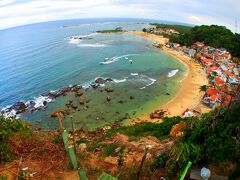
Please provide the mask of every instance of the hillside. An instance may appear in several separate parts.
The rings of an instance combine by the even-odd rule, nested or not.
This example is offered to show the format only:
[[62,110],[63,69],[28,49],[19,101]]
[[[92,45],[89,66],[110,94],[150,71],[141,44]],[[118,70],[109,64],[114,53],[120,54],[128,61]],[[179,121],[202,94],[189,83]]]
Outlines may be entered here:
[[[143,154],[147,145],[152,145],[141,172],[141,177],[147,179],[157,177],[159,173],[163,176],[175,179],[183,169],[188,161],[192,162],[194,167],[199,167],[206,166],[218,174],[227,176],[231,179],[236,179],[239,174],[239,163],[240,149],[239,144],[240,138],[239,134],[240,122],[240,117],[238,116],[240,109],[240,102],[224,107],[218,108],[211,112],[198,117],[186,118],[176,117],[168,118],[164,118],[162,123],[157,124],[153,123],[143,123],[130,126],[121,126],[117,124],[98,129],[92,132],[82,129],[76,130],[75,135],[77,145],[77,154],[78,160],[89,178],[95,178],[99,176],[104,172],[107,172],[113,176],[117,176],[121,179],[128,179],[131,177],[136,177]],[[67,168],[67,162],[66,157],[63,153],[63,146],[62,141],[58,133],[51,133],[34,131],[24,122],[12,119],[11,120],[1,117],[1,146],[0,150],[1,158],[1,172],[6,172],[6,167],[9,167],[9,162],[22,158],[23,163],[27,160],[35,165],[39,160],[43,163],[52,162],[51,169],[45,176],[56,173],[54,169],[59,168],[65,173],[70,172]],[[38,172],[41,170],[32,165],[31,170]],[[69,139],[73,144],[72,137],[72,131]],[[42,147],[38,146],[39,143],[43,145]],[[58,159],[53,160],[54,157],[58,157]],[[1,176],[6,174],[0,173]]]

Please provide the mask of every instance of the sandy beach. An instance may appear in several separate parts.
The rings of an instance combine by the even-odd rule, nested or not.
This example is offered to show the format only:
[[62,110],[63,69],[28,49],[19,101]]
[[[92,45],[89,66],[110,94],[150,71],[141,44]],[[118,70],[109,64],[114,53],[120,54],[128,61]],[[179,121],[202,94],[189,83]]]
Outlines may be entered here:
[[[211,109],[205,106],[201,103],[201,99],[204,94],[202,94],[204,93],[199,91],[200,86],[209,84],[208,83],[208,81],[207,76],[203,68],[198,64],[194,62],[191,62],[189,57],[185,55],[178,51],[168,48],[164,45],[163,50],[166,52],[175,57],[181,61],[185,64],[187,68],[187,72],[185,77],[182,79],[181,84],[179,88],[179,91],[175,97],[166,104],[162,105],[155,109],[163,109],[167,111],[167,116],[171,117],[172,116],[180,116],[187,108],[191,109],[195,109],[201,113],[209,112]],[[161,44],[166,44],[168,41],[168,39],[162,36],[147,33],[143,32],[127,32],[130,34],[136,35],[141,37],[153,41],[154,43]],[[162,120],[154,120],[150,119],[149,114],[145,114],[138,118],[145,121],[157,122]]]

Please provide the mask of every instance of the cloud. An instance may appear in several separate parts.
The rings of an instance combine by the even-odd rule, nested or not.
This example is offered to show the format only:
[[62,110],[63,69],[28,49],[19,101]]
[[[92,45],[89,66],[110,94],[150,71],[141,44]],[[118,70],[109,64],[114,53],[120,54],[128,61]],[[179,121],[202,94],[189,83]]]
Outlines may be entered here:
[[20,0],[0,0],[0,29],[26,24],[47,21],[65,19],[99,17],[121,17],[144,18],[157,19],[190,23],[195,24],[215,24],[224,25],[229,28],[233,29],[235,19],[240,16],[240,12],[237,7],[240,7],[240,1],[232,0],[225,1],[225,0],[170,0],[92,0]]

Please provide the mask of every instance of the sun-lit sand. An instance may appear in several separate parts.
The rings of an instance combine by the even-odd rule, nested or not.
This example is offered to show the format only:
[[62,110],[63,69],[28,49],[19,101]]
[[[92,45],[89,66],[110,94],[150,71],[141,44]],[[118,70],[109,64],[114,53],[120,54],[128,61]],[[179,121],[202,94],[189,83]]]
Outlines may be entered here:
[[[168,48],[164,46],[163,49],[165,51],[171,55],[182,61],[186,66],[188,70],[187,71],[186,75],[183,80],[182,78],[181,84],[179,87],[179,91],[175,97],[166,104],[162,105],[155,109],[163,109],[167,111],[167,116],[179,116],[188,108],[193,108],[203,113],[210,111],[210,108],[209,108],[205,106],[201,103],[201,99],[204,93],[199,91],[200,86],[209,84],[208,83],[208,81],[207,76],[203,68],[198,64],[190,61],[190,58],[178,51]],[[168,39],[161,36],[156,35],[143,32],[127,32],[130,34],[136,35],[147,39],[159,44],[164,44],[168,42]],[[149,116],[149,114],[145,114],[138,118],[145,121],[148,121],[155,122],[160,120],[151,120]]]

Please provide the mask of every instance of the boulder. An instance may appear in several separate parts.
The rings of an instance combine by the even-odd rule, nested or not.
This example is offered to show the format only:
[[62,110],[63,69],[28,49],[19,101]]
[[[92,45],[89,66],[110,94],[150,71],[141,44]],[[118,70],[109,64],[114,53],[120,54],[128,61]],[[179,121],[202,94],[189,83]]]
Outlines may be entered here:
[[43,101],[43,105],[46,106],[47,106],[48,102],[47,101]]
[[9,108],[12,110],[14,109],[16,112],[16,114],[22,113],[26,111],[26,106],[24,102],[18,102],[16,103]]
[[78,106],[72,103],[71,106],[73,109],[77,109]]
[[91,87],[95,89],[96,89],[101,86],[100,85],[100,84],[93,83],[92,85],[91,83]]
[[75,96],[82,96],[84,92],[83,90],[78,90],[80,91],[75,92]]
[[109,96],[107,96],[106,99],[107,102],[110,102],[111,101],[111,97]]
[[121,104],[125,102],[123,100],[119,100],[119,101],[117,102]]
[[85,151],[87,147],[88,146],[84,143],[80,143],[78,147],[80,151]]
[[54,111],[51,113],[51,117],[57,117],[59,112],[60,111]]
[[114,151],[116,154],[120,152],[121,148],[122,147],[119,147],[114,150]]
[[95,83],[99,84],[103,84],[106,83],[106,80],[102,78],[97,78],[95,81]]
[[134,100],[134,96],[133,96],[128,97],[132,100],[133,98]]
[[79,99],[79,103],[82,105],[84,105],[85,101],[85,98],[82,96],[80,96]]
[[187,124],[186,122],[181,121],[180,123],[176,124],[172,127],[170,132],[170,136],[177,137],[183,136],[183,128],[185,128]]
[[163,118],[166,111],[163,111],[161,108],[160,110],[156,110],[150,114],[150,118],[153,119],[162,119]]
[[114,92],[114,89],[110,88],[105,88],[104,90],[108,93]]

